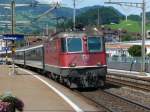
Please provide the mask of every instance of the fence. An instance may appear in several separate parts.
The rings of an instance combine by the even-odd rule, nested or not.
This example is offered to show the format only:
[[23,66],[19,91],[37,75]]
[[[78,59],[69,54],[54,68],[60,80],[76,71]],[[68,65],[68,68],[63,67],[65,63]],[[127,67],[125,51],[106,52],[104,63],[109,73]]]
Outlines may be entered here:
[[[136,71],[140,72],[141,71],[141,67],[142,59],[141,57],[130,57],[120,56],[114,55],[116,56],[108,57],[107,56],[107,60],[108,68],[113,69],[127,70],[130,71]],[[145,72],[150,72],[150,65],[149,67],[150,63],[150,57],[146,57],[145,62]]]

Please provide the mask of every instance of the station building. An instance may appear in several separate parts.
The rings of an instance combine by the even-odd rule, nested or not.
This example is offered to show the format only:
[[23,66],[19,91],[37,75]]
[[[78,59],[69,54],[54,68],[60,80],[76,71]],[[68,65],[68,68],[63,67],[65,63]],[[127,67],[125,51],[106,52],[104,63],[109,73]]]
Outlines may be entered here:
[[[138,41],[134,41],[122,42],[110,42],[106,43],[106,53],[110,56],[114,56],[115,55],[120,56],[124,55],[129,56],[128,49],[129,48],[134,45],[142,45],[142,41],[140,40],[136,40]],[[150,53],[150,40],[145,40],[145,45],[147,50],[147,54]]]

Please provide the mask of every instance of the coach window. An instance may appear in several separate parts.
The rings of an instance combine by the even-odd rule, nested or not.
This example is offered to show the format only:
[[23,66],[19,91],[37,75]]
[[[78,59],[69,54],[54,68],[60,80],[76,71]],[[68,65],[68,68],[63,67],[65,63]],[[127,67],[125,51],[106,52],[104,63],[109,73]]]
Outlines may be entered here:
[[67,44],[68,52],[81,52],[82,50],[82,42],[81,38],[76,38],[78,37],[74,38],[67,38]]
[[100,52],[104,49],[103,48],[102,38],[98,37],[88,37],[88,51],[91,52]]

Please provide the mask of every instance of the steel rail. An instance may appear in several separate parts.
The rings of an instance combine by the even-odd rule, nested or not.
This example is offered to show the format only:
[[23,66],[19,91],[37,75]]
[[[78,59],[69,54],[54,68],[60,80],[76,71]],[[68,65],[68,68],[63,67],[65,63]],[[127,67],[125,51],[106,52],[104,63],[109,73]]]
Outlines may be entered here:
[[120,96],[107,91],[102,91],[105,93],[113,96],[121,99],[125,101],[133,104],[143,108],[149,111],[150,111],[150,107],[146,106],[136,102],[130,100],[126,98]]
[[150,92],[150,89],[149,84],[146,84],[138,82],[132,81],[125,79],[120,79],[112,77],[107,77],[106,82],[109,83],[116,85],[117,85],[121,86],[119,85],[131,87],[136,89],[143,90],[149,92]]
[[106,106],[102,104],[99,103],[93,99],[90,98],[81,92],[77,90],[73,90],[71,91],[75,92],[84,98],[92,102],[105,109],[106,111],[107,112],[116,112],[110,109]]
[[[125,104],[130,105],[132,104],[134,107],[135,108],[136,107],[137,108],[141,108],[143,110],[150,111],[150,107],[148,107],[146,106],[135,102],[125,98],[112,93],[108,92],[104,90],[99,90],[101,91],[94,91],[92,92],[93,94],[97,92],[101,92],[106,95],[110,95],[107,97],[115,97],[120,100],[124,102]],[[104,108],[105,109],[110,112],[116,112],[116,110],[113,110],[113,107],[111,110],[110,107],[107,106],[107,105],[99,103],[99,102],[94,99],[93,99],[90,97],[85,94],[87,93],[83,93],[79,91],[74,91],[78,93],[83,97],[84,97],[89,100]]]

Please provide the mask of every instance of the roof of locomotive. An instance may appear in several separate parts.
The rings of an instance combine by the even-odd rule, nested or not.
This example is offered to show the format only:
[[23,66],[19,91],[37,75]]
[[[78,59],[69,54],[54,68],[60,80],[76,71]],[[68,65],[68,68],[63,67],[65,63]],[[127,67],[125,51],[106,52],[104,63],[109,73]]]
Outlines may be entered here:
[[72,37],[82,37],[83,35],[87,35],[85,33],[81,32],[62,32],[57,35],[57,36],[61,38]]
[[74,31],[60,32],[53,35],[52,36],[52,37],[57,38],[61,38],[72,37],[76,37],[89,36],[101,36],[102,38],[103,34],[101,32],[93,30],[86,30],[82,31]]

